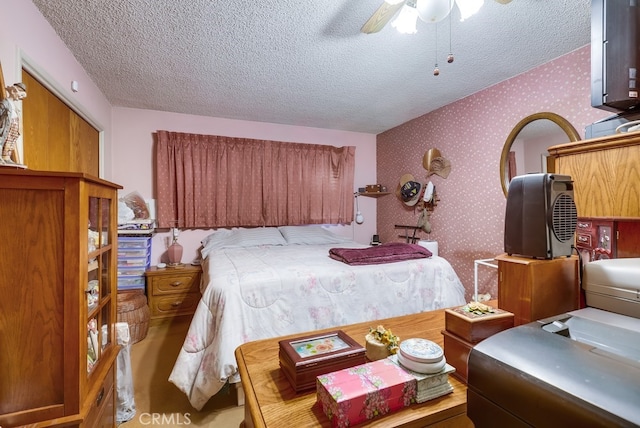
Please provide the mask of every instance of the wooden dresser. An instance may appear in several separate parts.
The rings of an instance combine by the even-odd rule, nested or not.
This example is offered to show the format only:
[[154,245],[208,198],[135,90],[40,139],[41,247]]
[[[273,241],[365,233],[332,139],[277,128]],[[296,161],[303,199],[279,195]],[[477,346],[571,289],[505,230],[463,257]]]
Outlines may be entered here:
[[574,182],[574,197],[579,217],[640,218],[640,132],[631,132],[612,135],[595,139],[585,140],[550,147],[548,151],[554,159],[556,173],[570,175]]
[[201,297],[200,291],[201,267],[190,265],[182,265],[174,267],[168,266],[164,268],[151,267],[146,271],[148,300],[151,311],[151,319],[155,320],[173,317],[183,315],[193,315]]
[[5,167],[0,169],[0,234],[3,240],[0,250],[0,386],[0,426],[48,426],[115,427],[115,362],[119,349],[115,335],[117,285],[116,280],[117,185],[82,173],[43,172]]

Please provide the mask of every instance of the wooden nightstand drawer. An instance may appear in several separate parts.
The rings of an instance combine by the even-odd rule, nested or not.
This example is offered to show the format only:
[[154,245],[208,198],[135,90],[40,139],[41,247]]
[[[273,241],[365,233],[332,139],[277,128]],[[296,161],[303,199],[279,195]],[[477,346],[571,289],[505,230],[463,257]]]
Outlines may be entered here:
[[151,309],[152,317],[162,317],[189,314],[193,314],[201,297],[199,293],[185,293],[183,294],[167,295],[154,298]]
[[199,290],[200,286],[201,270],[201,266],[184,265],[179,267],[163,268],[151,267],[146,272],[147,281],[149,306],[151,310],[151,318],[165,318],[180,315],[186,315],[193,314],[201,296]]
[[154,295],[163,295],[176,293],[193,292],[199,292],[199,283],[200,277],[199,273],[187,273],[183,274],[175,273],[177,274],[155,277],[151,282],[151,290]]

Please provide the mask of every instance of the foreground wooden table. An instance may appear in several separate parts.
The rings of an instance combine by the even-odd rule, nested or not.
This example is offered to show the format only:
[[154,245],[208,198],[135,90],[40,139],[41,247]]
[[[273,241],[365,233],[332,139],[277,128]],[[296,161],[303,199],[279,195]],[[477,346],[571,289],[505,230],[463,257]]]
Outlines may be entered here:
[[[312,332],[276,338],[256,341],[241,345],[235,352],[245,396],[245,428],[262,427],[331,427],[330,422],[316,402],[315,390],[306,393],[296,394],[279,368],[278,351],[278,340],[316,333]],[[382,427],[400,426],[405,427],[437,427],[442,428],[465,427],[473,427],[472,423],[466,416],[466,386],[451,375],[449,380],[454,389],[451,394],[420,404],[415,404],[403,409],[378,418],[359,426]],[[419,337],[431,340],[443,347],[444,309],[419,314],[344,326],[339,328],[365,347],[364,338],[370,328],[381,324],[402,339]],[[337,329],[325,329],[317,332],[326,332]]]

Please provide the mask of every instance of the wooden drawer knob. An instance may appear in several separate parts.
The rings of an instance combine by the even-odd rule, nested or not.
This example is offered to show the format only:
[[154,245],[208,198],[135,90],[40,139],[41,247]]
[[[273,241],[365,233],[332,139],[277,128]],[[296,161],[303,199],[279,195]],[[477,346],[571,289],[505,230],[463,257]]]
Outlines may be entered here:
[[174,281],[176,282],[172,282],[170,285],[174,287],[178,287],[178,286],[182,285],[182,281]]
[[182,301],[174,301],[176,302],[172,302],[171,305],[173,307],[178,307],[182,305]]

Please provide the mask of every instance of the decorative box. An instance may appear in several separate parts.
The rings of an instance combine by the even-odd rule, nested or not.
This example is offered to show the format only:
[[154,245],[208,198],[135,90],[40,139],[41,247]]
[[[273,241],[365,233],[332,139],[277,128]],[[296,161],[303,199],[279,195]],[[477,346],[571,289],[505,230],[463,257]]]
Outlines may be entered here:
[[420,338],[411,338],[401,342],[399,346],[399,351],[397,354],[397,360],[403,367],[416,372],[427,374],[438,373],[444,368],[446,362],[444,356],[442,348],[434,342]]
[[372,193],[381,192],[382,190],[382,186],[379,184],[376,184],[372,185],[366,185],[366,187],[365,188],[367,193]]
[[389,358],[372,362],[318,376],[317,381],[317,400],[323,411],[331,421],[333,427],[345,427],[354,425],[392,412],[416,402],[416,378],[389,359]]
[[474,344],[467,341],[456,335],[452,334],[445,330],[441,332],[444,336],[444,351],[447,362],[455,368],[455,372],[452,374],[455,376],[466,384],[467,383],[468,369],[468,356]]
[[316,379],[319,375],[365,363],[365,348],[340,330],[332,332],[301,337],[279,341],[279,364],[286,377],[296,392],[310,390],[316,387]]
[[514,314],[501,309],[493,308],[494,312],[481,315],[465,311],[462,307],[445,309],[445,328],[447,332],[458,336],[465,341],[475,344],[488,337],[498,332],[505,330],[514,326]]
[[449,374],[455,373],[455,367],[445,363],[443,369],[436,373],[426,374],[413,371],[402,365],[398,360],[398,354],[388,357],[389,359],[400,366],[405,371],[415,377],[417,382],[416,391],[416,402],[421,403],[447,394],[453,391],[452,387],[449,383]]

